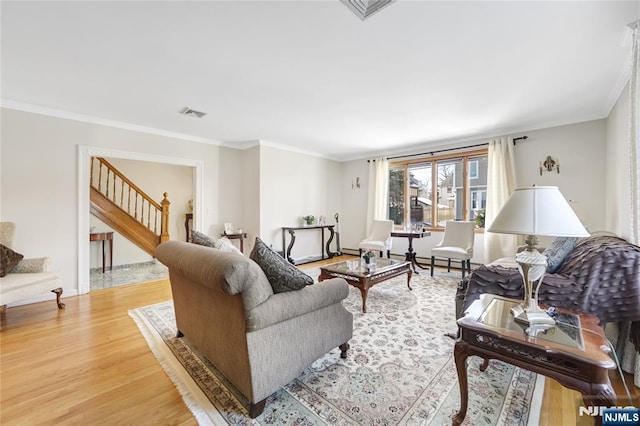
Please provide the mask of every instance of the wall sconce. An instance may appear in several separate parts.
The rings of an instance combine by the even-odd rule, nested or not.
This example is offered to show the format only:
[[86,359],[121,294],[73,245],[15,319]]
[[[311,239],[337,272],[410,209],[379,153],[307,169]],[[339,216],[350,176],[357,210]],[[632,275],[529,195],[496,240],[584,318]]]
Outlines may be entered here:
[[541,161],[539,171],[540,169],[540,174],[542,177],[543,171],[544,170],[548,171],[546,172],[551,172],[555,169],[559,175],[559,161],[555,160],[553,160],[551,156],[547,156],[544,162],[542,162]]
[[359,177],[355,177],[355,178],[356,179],[352,178],[352,189],[360,189],[361,187],[360,179]]

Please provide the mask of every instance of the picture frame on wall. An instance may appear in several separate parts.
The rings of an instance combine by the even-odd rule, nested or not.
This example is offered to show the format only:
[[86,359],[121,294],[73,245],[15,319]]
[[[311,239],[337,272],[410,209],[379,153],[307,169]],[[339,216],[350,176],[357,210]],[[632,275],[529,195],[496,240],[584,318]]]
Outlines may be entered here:
[[236,232],[232,223],[225,223],[224,226],[224,230],[226,234],[233,234]]

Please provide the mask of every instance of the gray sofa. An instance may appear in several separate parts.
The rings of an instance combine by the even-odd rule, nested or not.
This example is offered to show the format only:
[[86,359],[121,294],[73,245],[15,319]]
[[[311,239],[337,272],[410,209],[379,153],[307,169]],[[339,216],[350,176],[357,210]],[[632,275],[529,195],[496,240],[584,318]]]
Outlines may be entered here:
[[348,286],[343,279],[334,279],[311,285],[299,290],[274,294],[271,286],[264,273],[255,262],[240,255],[184,242],[170,241],[159,245],[156,250],[156,258],[168,267],[179,337],[184,336],[204,354],[247,400],[250,417],[255,418],[263,411],[267,397],[295,378],[311,363],[336,347],[341,349],[340,355],[344,359],[353,330],[353,315],[343,307],[342,300],[348,295]]

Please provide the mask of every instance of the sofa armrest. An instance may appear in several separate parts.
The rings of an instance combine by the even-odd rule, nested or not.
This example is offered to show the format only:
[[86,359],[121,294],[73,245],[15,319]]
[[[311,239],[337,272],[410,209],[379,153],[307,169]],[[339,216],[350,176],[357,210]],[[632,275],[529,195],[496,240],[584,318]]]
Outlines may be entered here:
[[11,273],[37,273],[50,271],[49,270],[51,262],[49,257],[42,257],[40,258],[36,258],[24,259],[19,262],[11,271]]
[[335,278],[307,286],[300,290],[278,293],[271,296],[264,302],[246,313],[247,331],[255,331],[302,315],[340,302],[348,296],[349,290],[348,285],[343,278]]

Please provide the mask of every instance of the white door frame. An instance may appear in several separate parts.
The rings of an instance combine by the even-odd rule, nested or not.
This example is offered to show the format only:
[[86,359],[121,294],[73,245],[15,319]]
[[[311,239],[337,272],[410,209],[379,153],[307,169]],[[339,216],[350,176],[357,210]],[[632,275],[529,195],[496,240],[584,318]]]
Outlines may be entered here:
[[87,294],[90,290],[90,242],[87,234],[90,227],[90,157],[105,157],[154,162],[159,163],[186,166],[194,167],[194,189],[193,229],[197,229],[197,225],[203,214],[203,205],[201,201],[203,196],[203,177],[204,161],[198,160],[161,156],[153,154],[124,151],[91,146],[79,145],[78,154],[78,244],[78,294]]

